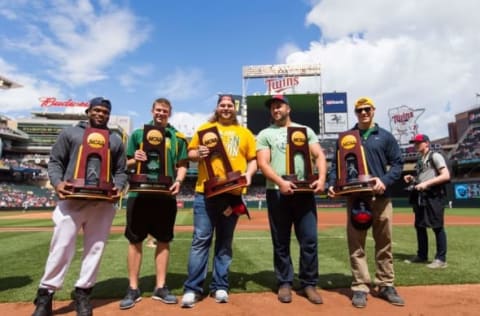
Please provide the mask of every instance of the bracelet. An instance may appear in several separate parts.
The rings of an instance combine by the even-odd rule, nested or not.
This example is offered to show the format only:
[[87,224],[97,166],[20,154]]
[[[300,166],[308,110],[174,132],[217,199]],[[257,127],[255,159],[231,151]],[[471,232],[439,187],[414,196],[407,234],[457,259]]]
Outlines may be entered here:
[[173,182],[177,182],[181,184],[182,184],[183,180],[177,179]]

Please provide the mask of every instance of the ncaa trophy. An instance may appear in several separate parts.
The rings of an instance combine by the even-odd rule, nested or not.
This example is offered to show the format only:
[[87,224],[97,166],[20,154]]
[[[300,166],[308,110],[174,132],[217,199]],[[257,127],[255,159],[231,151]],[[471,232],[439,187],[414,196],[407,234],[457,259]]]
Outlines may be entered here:
[[113,201],[112,197],[115,193],[110,173],[110,165],[111,161],[109,145],[109,130],[93,128],[90,127],[85,130],[82,144],[77,155],[75,170],[73,178],[66,181],[72,184],[65,187],[73,193],[64,197],[70,199],[81,199],[104,200]]
[[371,176],[368,171],[364,149],[361,143],[360,135],[358,129],[344,132],[339,134],[339,144],[337,152],[337,182],[334,188],[336,195],[346,195],[359,193],[373,195],[373,184],[371,180]]
[[[246,186],[246,177],[242,175],[240,171],[234,171],[231,165],[222,142],[217,128],[215,126],[199,131],[198,132],[200,144],[209,148],[209,155],[204,160],[205,165],[207,170],[208,178],[204,183],[204,193],[207,198],[211,197],[239,188]],[[218,159],[221,161],[225,170],[226,178],[214,173],[212,162]]]
[[172,177],[168,175],[168,159],[166,147],[165,129],[150,125],[144,125],[143,134],[143,140],[140,146],[140,150],[142,150],[146,153],[147,159],[146,161],[139,161],[137,162],[135,174],[131,174],[129,177],[129,191],[133,192],[150,193],[171,194],[169,189],[173,183]]
[[[315,190],[309,186],[319,177],[312,173],[312,161],[309,147],[307,139],[307,129],[304,127],[287,127],[287,137],[286,160],[286,173],[288,174],[282,176],[283,179],[293,182],[296,186],[295,192],[312,192]],[[296,169],[295,158],[298,157],[303,161],[303,170]],[[303,174],[303,178],[299,180],[299,174]]]

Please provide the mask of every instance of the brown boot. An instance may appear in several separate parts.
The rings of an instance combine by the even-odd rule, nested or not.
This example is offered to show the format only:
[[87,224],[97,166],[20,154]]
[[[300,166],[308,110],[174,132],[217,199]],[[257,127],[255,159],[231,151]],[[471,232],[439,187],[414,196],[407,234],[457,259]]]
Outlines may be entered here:
[[281,285],[278,291],[278,300],[283,303],[289,303],[292,301],[291,286],[287,284],[287,285]]
[[311,303],[316,304],[323,304],[323,300],[320,294],[314,286],[306,286],[304,289],[304,293],[307,298]]

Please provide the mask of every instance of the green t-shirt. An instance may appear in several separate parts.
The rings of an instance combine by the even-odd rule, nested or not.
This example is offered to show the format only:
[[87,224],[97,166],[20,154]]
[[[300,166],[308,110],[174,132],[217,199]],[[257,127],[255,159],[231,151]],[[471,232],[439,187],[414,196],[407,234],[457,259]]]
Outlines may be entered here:
[[[270,164],[273,169],[279,176],[286,175],[287,167],[287,159],[286,155],[287,143],[287,126],[280,127],[273,124],[264,129],[257,135],[256,146],[258,151],[266,149],[270,149]],[[302,155],[295,155],[294,160],[295,168],[294,172],[299,180],[304,179],[304,163]],[[309,127],[292,122],[290,126],[295,126],[305,127],[307,130],[307,134],[308,144],[318,143],[318,139],[313,130]],[[275,183],[268,179],[266,179],[266,189],[278,189],[278,187]]]
[[[178,163],[182,161],[188,160],[187,145],[187,141],[184,135],[176,130],[174,127],[169,124],[165,127],[166,145],[166,153],[167,157],[166,162],[166,175],[171,176],[172,180],[176,177],[175,168]],[[127,146],[127,158],[133,158],[136,150],[140,148],[143,141],[143,127],[134,131],[130,137]],[[148,169],[147,178],[156,178],[158,174],[160,166],[156,159],[151,159],[148,164]],[[129,197],[137,196],[138,193],[134,192],[130,192]]]

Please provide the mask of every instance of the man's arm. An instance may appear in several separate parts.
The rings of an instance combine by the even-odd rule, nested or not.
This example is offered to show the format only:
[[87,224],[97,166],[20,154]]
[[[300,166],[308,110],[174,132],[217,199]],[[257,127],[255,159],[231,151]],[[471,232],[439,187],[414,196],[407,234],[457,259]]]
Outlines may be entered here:
[[257,160],[258,166],[261,170],[265,177],[272,181],[278,185],[281,193],[284,194],[292,194],[294,193],[292,185],[294,185],[290,181],[286,181],[279,175],[274,171],[270,164],[271,153],[269,149],[262,149],[257,151]]
[[311,143],[309,147],[310,152],[315,162],[315,165],[318,171],[318,177],[317,181],[313,183],[314,192],[317,193],[324,191],[325,187],[326,176],[327,168],[326,158],[322,148],[319,143]]
[[247,181],[247,186],[250,186],[252,179],[258,168],[257,167],[257,161],[256,159],[252,159],[247,162],[247,168],[245,174]]

